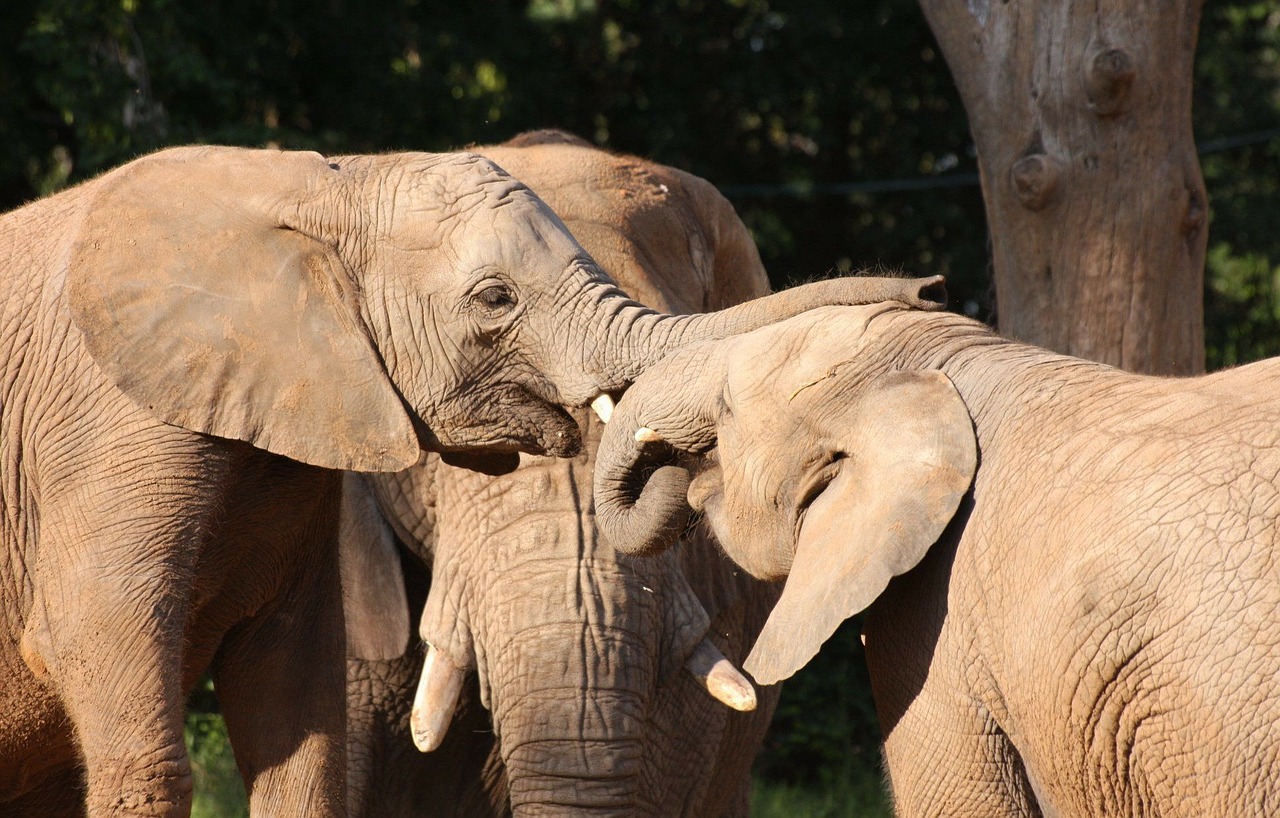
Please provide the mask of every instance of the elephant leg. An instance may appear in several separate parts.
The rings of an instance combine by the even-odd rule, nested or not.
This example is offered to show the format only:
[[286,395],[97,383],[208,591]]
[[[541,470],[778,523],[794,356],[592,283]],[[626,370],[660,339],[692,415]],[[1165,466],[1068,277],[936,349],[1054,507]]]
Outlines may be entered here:
[[412,646],[403,658],[384,661],[351,661],[348,665],[348,693],[354,706],[349,708],[348,807],[351,818],[441,818],[457,816],[504,816],[510,814],[505,772],[497,749],[488,712],[479,703],[473,685],[464,690],[455,716],[439,750],[425,755],[414,747],[409,727],[409,711],[425,653],[420,646]]
[[75,572],[64,566],[62,574],[70,578],[53,600],[47,594],[28,623],[23,646],[28,661],[50,675],[71,719],[87,773],[84,803],[91,818],[137,815],[159,818],[183,818],[191,812],[191,767],[183,741],[183,626],[186,621],[186,598],[173,590],[172,577],[147,573],[118,573],[119,567],[88,561]]
[[1041,815],[1016,749],[990,716],[977,703],[959,701],[953,693],[947,699],[926,689],[897,721],[885,739],[884,751],[896,814],[902,818],[940,816],[1002,816],[1032,818]]
[[951,554],[934,552],[914,571],[896,579],[872,607],[864,624],[866,655],[878,716],[885,735],[884,752],[897,816],[904,818],[1015,816],[1030,818],[1041,814],[1019,753],[981,698],[964,691],[997,690],[974,651],[974,640],[940,605],[922,604],[920,600],[945,600]]
[[85,814],[85,789],[82,771],[70,770],[51,775],[14,800],[0,802],[0,814],[8,818],[79,818]]
[[[184,697],[183,668],[192,573],[207,509],[194,485],[167,480],[144,466],[130,472],[82,470],[79,480],[62,480],[42,505],[32,606],[23,625],[22,654],[32,672],[49,678],[67,713],[84,763],[84,805],[91,818],[137,815],[158,818],[183,818],[191,812],[192,776],[183,735]],[[178,507],[192,511],[187,515],[173,515]]]
[[213,671],[216,692],[224,715],[231,744],[249,795],[252,816],[297,816],[345,818],[346,758],[345,644],[336,546],[322,537],[306,553],[294,578],[271,605],[227,634],[215,660]]
[[[347,809],[351,816],[365,816],[372,791],[379,725],[382,682],[377,673],[377,667],[374,662],[348,658],[346,678],[348,704],[347,715]],[[412,696],[412,691],[405,691],[405,698]]]

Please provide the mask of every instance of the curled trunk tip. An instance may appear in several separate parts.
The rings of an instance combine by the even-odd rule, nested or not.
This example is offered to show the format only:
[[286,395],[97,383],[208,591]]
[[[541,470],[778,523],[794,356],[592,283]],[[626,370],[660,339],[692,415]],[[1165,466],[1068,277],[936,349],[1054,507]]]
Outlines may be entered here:
[[596,502],[597,522],[604,537],[617,552],[629,555],[651,555],[660,553],[675,543],[687,528],[692,511],[685,500],[691,478],[689,472],[680,466],[666,465],[655,470],[635,495],[626,486],[603,492],[597,476]]
[[945,277],[941,275],[906,280],[909,287],[915,287],[915,294],[907,303],[915,307],[926,310],[940,310],[946,307],[948,300],[948,295],[945,282]]

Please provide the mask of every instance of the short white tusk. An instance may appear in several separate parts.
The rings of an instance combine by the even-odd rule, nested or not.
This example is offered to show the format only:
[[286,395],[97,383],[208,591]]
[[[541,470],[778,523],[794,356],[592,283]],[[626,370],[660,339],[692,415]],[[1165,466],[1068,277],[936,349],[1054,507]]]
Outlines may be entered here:
[[608,394],[602,393],[591,402],[591,407],[601,422],[607,424],[610,420],[616,405],[613,400]]
[[416,693],[410,718],[411,731],[414,744],[422,753],[431,752],[440,746],[451,722],[458,704],[466,675],[464,670],[456,667],[433,646],[428,645],[426,656]]
[[754,710],[757,705],[756,693],[752,685],[708,639],[703,638],[684,666],[704,687],[711,696],[736,711],[745,712]]
[[653,429],[646,427],[640,427],[635,433],[634,438],[636,443],[643,445],[652,443],[663,442],[662,436]]

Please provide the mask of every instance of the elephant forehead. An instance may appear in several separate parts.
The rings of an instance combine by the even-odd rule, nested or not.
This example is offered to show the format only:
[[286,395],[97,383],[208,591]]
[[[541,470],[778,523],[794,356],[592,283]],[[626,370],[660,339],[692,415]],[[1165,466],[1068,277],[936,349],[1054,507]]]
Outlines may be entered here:
[[518,237],[518,241],[510,242],[509,246],[525,258],[539,258],[538,253],[548,252],[559,258],[571,259],[577,257],[586,257],[586,253],[561,220],[544,202],[529,191],[516,192],[500,203],[493,215],[493,230],[501,237]]
[[879,311],[873,307],[839,306],[814,309],[748,334],[733,349],[730,359],[728,385],[734,394],[750,395],[762,392],[785,393],[789,398],[793,391],[822,378],[832,367],[844,364],[855,357],[868,321]]
[[490,160],[477,154],[461,152],[446,154],[412,154],[399,164],[400,175],[388,174],[391,189],[384,192],[395,196],[397,186],[407,186],[446,206],[477,196],[499,201],[518,194],[531,194],[526,186]]
[[774,426],[797,413],[803,405],[822,392],[820,387],[840,372],[846,372],[854,362],[852,353],[840,348],[830,348],[824,343],[826,339],[816,339],[811,336],[794,334],[784,336],[776,343],[731,362],[726,387],[726,402],[734,413],[749,420],[754,418]]
[[473,213],[495,210],[507,205],[527,206],[540,201],[527,187],[490,161],[477,155],[465,154],[413,154],[389,155],[372,173],[374,195],[382,214],[381,221],[392,233],[423,226],[453,223]]
[[390,229],[379,248],[387,262],[398,269],[412,271],[424,264],[443,265],[452,272],[465,275],[487,268],[510,273],[525,271],[559,275],[575,260],[588,258],[585,252],[555,215],[530,192],[515,192],[503,205],[491,207],[481,198],[464,201],[451,214],[406,208],[395,211]]

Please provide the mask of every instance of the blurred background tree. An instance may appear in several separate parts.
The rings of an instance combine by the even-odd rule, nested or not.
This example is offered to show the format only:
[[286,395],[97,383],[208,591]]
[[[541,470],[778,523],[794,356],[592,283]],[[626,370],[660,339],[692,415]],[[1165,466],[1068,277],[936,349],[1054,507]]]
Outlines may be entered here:
[[1008,336],[1057,351],[1148,374],[1189,375],[1204,372],[1203,294],[1208,214],[1191,115],[1194,56],[1203,0],[1168,0],[1162,3],[1100,2],[1090,5],[1041,0],[1006,3],[919,0],[964,102],[977,152],[991,246],[999,330]]
[[[164,145],[203,142],[354,152],[412,149],[441,150],[503,140],[527,128],[562,127],[608,148],[635,153],[703,175],[722,188],[751,228],[776,286],[861,266],[947,274],[954,308],[982,319],[991,317],[990,251],[973,143],[960,99],[920,9],[908,0],[500,0],[481,5],[431,0],[7,0],[0,9],[0,208],[13,207]],[[1209,244],[1205,292],[1207,360],[1210,369],[1280,353],[1280,140],[1280,10],[1270,1],[1223,0],[1204,9],[1193,81],[1194,123],[1210,204]],[[836,782],[876,776],[878,735],[862,675],[856,625],[850,623],[788,687],[759,769],[762,781],[831,789]],[[815,806],[813,814],[861,814],[828,804]],[[202,722],[195,739],[217,747]]]

